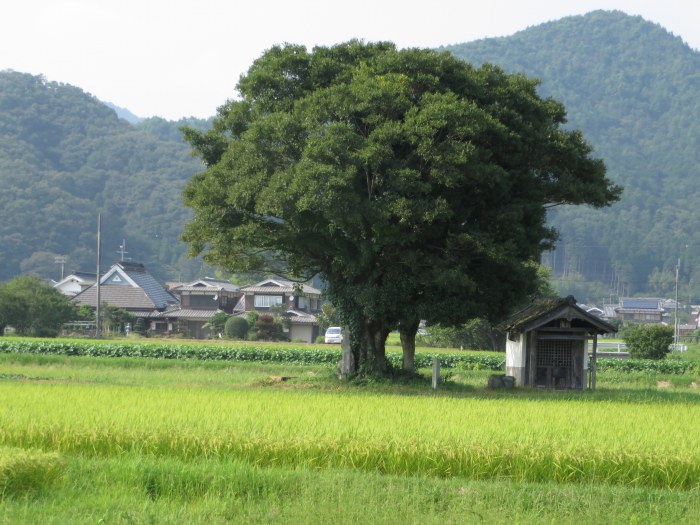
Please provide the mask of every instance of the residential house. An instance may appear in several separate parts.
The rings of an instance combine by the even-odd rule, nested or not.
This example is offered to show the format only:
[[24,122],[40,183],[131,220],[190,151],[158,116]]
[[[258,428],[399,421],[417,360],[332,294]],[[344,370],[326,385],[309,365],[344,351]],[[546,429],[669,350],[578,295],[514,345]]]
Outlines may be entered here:
[[288,320],[285,327],[287,337],[292,341],[297,340],[313,344],[319,334],[318,322],[315,314],[319,313],[321,306],[321,291],[311,286],[280,279],[268,279],[255,284],[241,287],[239,291],[242,295],[234,310],[237,315],[244,316],[249,312],[254,310],[260,313],[277,313],[282,312]]
[[603,305],[603,313],[600,317],[606,321],[610,321],[618,318],[617,314],[616,309],[619,305],[619,304],[607,303]]
[[618,319],[626,322],[652,324],[657,324],[663,322],[666,311],[663,306],[663,300],[658,298],[621,298],[618,306],[615,310]]
[[604,308],[597,305],[591,305],[582,303],[578,303],[577,306],[590,314],[595,315],[599,317],[603,317],[604,313]]
[[199,339],[211,337],[211,332],[206,325],[210,319],[220,312],[232,314],[235,306],[241,296],[238,287],[229,282],[206,277],[197,281],[174,287],[171,292],[179,298],[179,306],[170,308],[162,312],[159,319],[152,319],[151,324],[151,329],[160,332],[170,332],[176,329],[175,323],[179,323],[180,328],[192,337]]
[[[121,261],[113,264],[110,268],[100,279],[100,303],[126,310],[136,317],[145,319],[147,323],[152,318],[157,318],[161,312],[178,304],[178,299],[166,290],[146,269],[142,264],[133,262]],[[88,305],[95,309],[97,305],[97,284],[95,283],[76,295],[72,300],[79,305]]]
[[96,281],[96,274],[87,272],[74,272],[52,285],[63,294],[72,297],[80,293],[97,282]]

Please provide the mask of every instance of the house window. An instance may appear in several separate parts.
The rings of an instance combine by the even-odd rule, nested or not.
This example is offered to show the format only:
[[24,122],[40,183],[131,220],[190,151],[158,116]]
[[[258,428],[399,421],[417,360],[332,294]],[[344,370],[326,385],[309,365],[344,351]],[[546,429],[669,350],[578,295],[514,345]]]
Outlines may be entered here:
[[218,305],[216,298],[212,295],[190,295],[189,297],[188,306],[193,307],[199,307],[212,309],[216,309]]
[[254,306],[257,308],[266,308],[282,304],[283,302],[283,296],[261,295],[256,295],[254,298]]
[[298,308],[304,310],[302,309],[307,309],[308,305],[308,301],[307,298],[302,296],[303,297],[298,297],[297,302],[298,300]]

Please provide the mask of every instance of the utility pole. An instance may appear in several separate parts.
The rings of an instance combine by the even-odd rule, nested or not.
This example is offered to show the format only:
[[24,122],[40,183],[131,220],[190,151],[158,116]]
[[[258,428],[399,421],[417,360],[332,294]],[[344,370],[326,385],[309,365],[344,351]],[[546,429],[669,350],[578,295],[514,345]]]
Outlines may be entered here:
[[679,331],[678,312],[679,290],[679,278],[680,260],[680,256],[677,261],[676,269],[675,284],[675,311],[674,334],[674,350],[678,350]]
[[62,281],[64,278],[64,266],[67,261],[67,256],[55,256],[54,259],[54,263],[62,265],[61,266],[61,275],[60,280]]
[[96,278],[96,326],[95,335],[98,340],[101,336],[101,318],[100,311],[101,307],[100,302],[101,302],[100,285],[100,262],[101,252],[100,254],[101,246],[101,213],[98,213],[97,224],[97,249]]

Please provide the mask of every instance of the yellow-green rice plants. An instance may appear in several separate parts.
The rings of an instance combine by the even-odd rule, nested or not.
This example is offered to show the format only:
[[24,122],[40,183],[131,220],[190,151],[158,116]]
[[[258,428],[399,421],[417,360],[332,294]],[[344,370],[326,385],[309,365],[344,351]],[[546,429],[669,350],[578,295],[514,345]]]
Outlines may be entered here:
[[238,459],[256,466],[322,469],[339,467],[394,474],[542,482],[604,483],[671,488],[700,488],[700,448],[695,437],[700,434],[700,404],[691,401],[666,403],[606,401],[584,396],[571,399],[511,397],[492,398],[384,395],[367,393],[242,388],[234,389],[114,386],[96,384],[7,381],[0,383],[0,444],[102,457],[136,454],[185,460]]

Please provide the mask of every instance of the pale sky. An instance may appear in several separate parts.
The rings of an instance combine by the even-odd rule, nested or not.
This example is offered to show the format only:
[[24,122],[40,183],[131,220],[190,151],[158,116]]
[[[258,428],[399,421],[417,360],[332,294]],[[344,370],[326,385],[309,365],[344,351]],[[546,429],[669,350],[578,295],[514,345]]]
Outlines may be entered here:
[[240,1],[223,0],[0,0],[0,68],[46,76],[47,80],[71,84],[101,99],[126,108],[141,117],[159,116],[172,120],[190,116],[205,118],[214,115],[217,107],[236,95],[235,86],[239,78],[264,51],[274,45],[288,42],[307,46],[330,45],[356,38],[368,41],[392,41],[400,47],[436,47],[490,37],[507,36],[531,26],[568,16],[583,14],[597,9],[618,10],[655,22],[681,38],[693,48],[700,51],[700,1],[696,0],[471,0],[295,0]]

